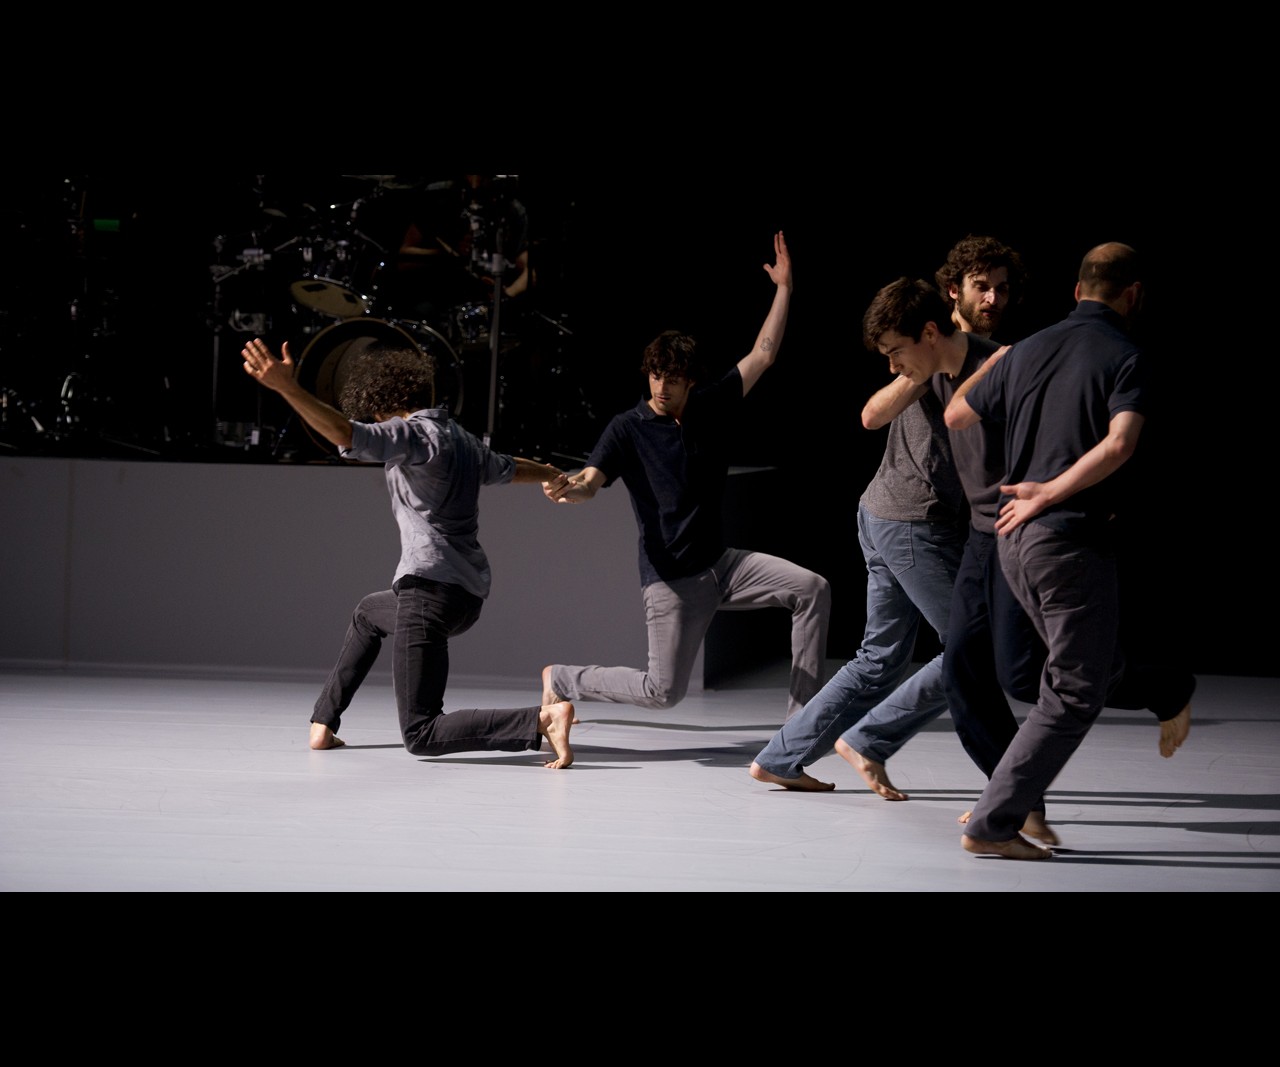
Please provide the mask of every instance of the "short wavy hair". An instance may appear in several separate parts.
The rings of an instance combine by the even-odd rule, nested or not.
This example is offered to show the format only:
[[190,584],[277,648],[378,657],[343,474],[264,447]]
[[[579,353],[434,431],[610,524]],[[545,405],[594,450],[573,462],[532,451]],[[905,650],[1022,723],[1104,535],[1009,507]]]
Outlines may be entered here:
[[675,330],[668,330],[658,335],[644,350],[640,369],[645,375],[663,378],[683,378],[689,381],[703,381],[703,367],[698,353],[695,338]]
[[995,237],[970,234],[959,241],[950,251],[944,263],[935,273],[935,279],[938,287],[949,306],[954,303],[949,295],[952,285],[961,290],[966,275],[986,273],[997,266],[1007,269],[1011,305],[1020,302],[1027,282],[1027,272],[1019,253]]
[[376,415],[415,410],[433,406],[435,401],[435,363],[429,354],[417,348],[386,345],[372,345],[357,354],[351,361],[339,394],[339,406],[344,415],[355,421],[373,421]]
[[932,321],[944,336],[951,336],[956,330],[947,302],[932,283],[923,279],[914,280],[903,276],[878,291],[864,315],[862,327],[864,344],[869,351],[879,353],[880,338],[890,330],[919,342],[926,325]]

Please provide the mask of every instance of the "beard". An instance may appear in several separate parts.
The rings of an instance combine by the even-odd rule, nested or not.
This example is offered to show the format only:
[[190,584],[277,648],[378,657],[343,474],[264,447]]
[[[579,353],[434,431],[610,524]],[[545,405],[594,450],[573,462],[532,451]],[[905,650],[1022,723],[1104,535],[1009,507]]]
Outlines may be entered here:
[[960,297],[957,301],[956,307],[958,315],[967,323],[971,331],[986,338],[997,328],[1002,314],[1002,310],[993,306],[987,309],[987,314],[983,313],[983,306],[977,301],[967,301]]

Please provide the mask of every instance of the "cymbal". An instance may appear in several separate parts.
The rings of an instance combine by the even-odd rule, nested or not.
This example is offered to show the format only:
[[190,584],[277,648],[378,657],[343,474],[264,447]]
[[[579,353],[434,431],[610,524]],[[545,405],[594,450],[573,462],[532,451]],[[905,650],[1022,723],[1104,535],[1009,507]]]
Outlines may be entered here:
[[404,190],[416,188],[420,183],[420,179],[391,175],[342,175],[343,178],[361,181],[372,181],[385,188],[395,190]]

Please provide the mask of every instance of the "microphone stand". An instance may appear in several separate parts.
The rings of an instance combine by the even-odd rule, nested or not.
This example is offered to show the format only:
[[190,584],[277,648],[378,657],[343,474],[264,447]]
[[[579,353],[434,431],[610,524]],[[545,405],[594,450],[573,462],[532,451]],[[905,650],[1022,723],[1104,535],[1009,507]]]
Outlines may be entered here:
[[484,441],[487,446],[491,445],[495,430],[498,388],[499,360],[501,337],[501,322],[500,318],[503,293],[503,278],[506,266],[502,252],[502,227],[498,226],[492,273],[495,280],[490,332],[490,368],[487,431]]

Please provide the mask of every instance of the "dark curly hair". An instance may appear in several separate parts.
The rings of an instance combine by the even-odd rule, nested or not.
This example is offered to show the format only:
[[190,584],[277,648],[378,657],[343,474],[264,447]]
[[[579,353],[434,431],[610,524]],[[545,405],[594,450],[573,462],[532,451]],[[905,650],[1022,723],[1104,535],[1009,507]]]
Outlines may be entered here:
[[1027,272],[1019,254],[995,237],[968,235],[957,243],[948,254],[945,262],[935,273],[936,283],[949,306],[954,303],[949,294],[952,286],[961,289],[966,275],[986,273],[999,266],[1007,269],[1011,304],[1017,304],[1021,299],[1027,280]]
[[863,322],[863,343],[869,351],[878,353],[880,338],[890,330],[919,342],[927,322],[933,322],[943,336],[951,336],[956,330],[947,302],[934,285],[923,279],[913,280],[904,276],[878,290],[864,315]]
[[339,407],[346,416],[355,421],[373,421],[376,415],[432,407],[435,401],[434,362],[429,354],[417,348],[385,345],[372,345],[357,354],[344,365],[345,377],[339,391]]
[[647,376],[666,378],[682,378],[694,382],[703,380],[703,368],[697,353],[695,338],[677,331],[669,330],[660,334],[645,347],[640,370]]

